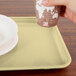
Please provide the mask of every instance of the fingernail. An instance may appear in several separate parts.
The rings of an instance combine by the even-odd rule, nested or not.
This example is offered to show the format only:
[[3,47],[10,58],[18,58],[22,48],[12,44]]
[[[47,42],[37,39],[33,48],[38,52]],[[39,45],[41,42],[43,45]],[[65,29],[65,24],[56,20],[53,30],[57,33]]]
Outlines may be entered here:
[[42,3],[42,4],[47,5],[48,4],[48,0],[43,0]]

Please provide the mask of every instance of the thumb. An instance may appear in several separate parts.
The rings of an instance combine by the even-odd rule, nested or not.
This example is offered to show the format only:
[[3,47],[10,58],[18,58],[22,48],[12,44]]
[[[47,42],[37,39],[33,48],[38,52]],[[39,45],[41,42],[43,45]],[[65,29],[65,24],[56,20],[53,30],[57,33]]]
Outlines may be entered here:
[[67,0],[42,0],[42,4],[45,6],[49,6],[62,5],[67,5]]

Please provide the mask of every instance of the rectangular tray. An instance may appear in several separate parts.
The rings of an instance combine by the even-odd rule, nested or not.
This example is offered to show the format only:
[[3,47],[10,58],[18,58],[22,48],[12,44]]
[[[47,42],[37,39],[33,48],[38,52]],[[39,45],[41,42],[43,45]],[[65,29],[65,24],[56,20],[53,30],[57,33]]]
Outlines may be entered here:
[[13,21],[14,19],[18,25],[19,31],[18,33],[19,37],[19,41],[17,45],[12,51],[5,55],[1,56],[0,57],[0,70],[22,70],[43,69],[49,69],[64,68],[68,66],[71,62],[71,58],[68,51],[66,47],[59,31],[57,27],[57,26],[49,28],[42,27],[38,25],[37,25],[35,17],[12,17]]

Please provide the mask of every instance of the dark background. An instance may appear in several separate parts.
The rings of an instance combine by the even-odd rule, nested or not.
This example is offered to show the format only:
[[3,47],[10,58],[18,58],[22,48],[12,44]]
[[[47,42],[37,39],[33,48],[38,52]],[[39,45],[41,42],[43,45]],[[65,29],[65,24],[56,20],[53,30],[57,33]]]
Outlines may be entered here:
[[[0,72],[0,76],[4,75],[5,76],[5,75],[10,76],[76,76],[76,24],[75,24],[68,20],[64,18],[60,18],[59,21],[58,26],[64,40],[67,46],[72,57],[72,62],[70,66],[64,69],[52,70],[36,70],[30,71],[32,70],[28,71],[16,71],[4,72]],[[35,16],[35,15],[34,0],[0,0],[0,14],[3,14],[9,16]]]

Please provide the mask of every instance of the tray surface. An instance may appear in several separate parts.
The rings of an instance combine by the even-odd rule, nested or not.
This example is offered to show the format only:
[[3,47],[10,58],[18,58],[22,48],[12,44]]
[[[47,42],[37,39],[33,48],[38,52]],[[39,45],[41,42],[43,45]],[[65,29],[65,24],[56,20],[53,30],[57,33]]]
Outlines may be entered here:
[[68,66],[71,62],[71,58],[68,51],[66,47],[59,31],[57,27],[57,26],[50,28],[40,27],[42,26],[37,25],[36,20],[34,17],[12,17],[12,19],[14,19],[18,25],[19,32],[18,33],[19,37],[19,41],[17,46],[10,52],[9,53],[2,56],[0,56],[0,70],[21,70],[36,69],[49,69],[64,68]]

